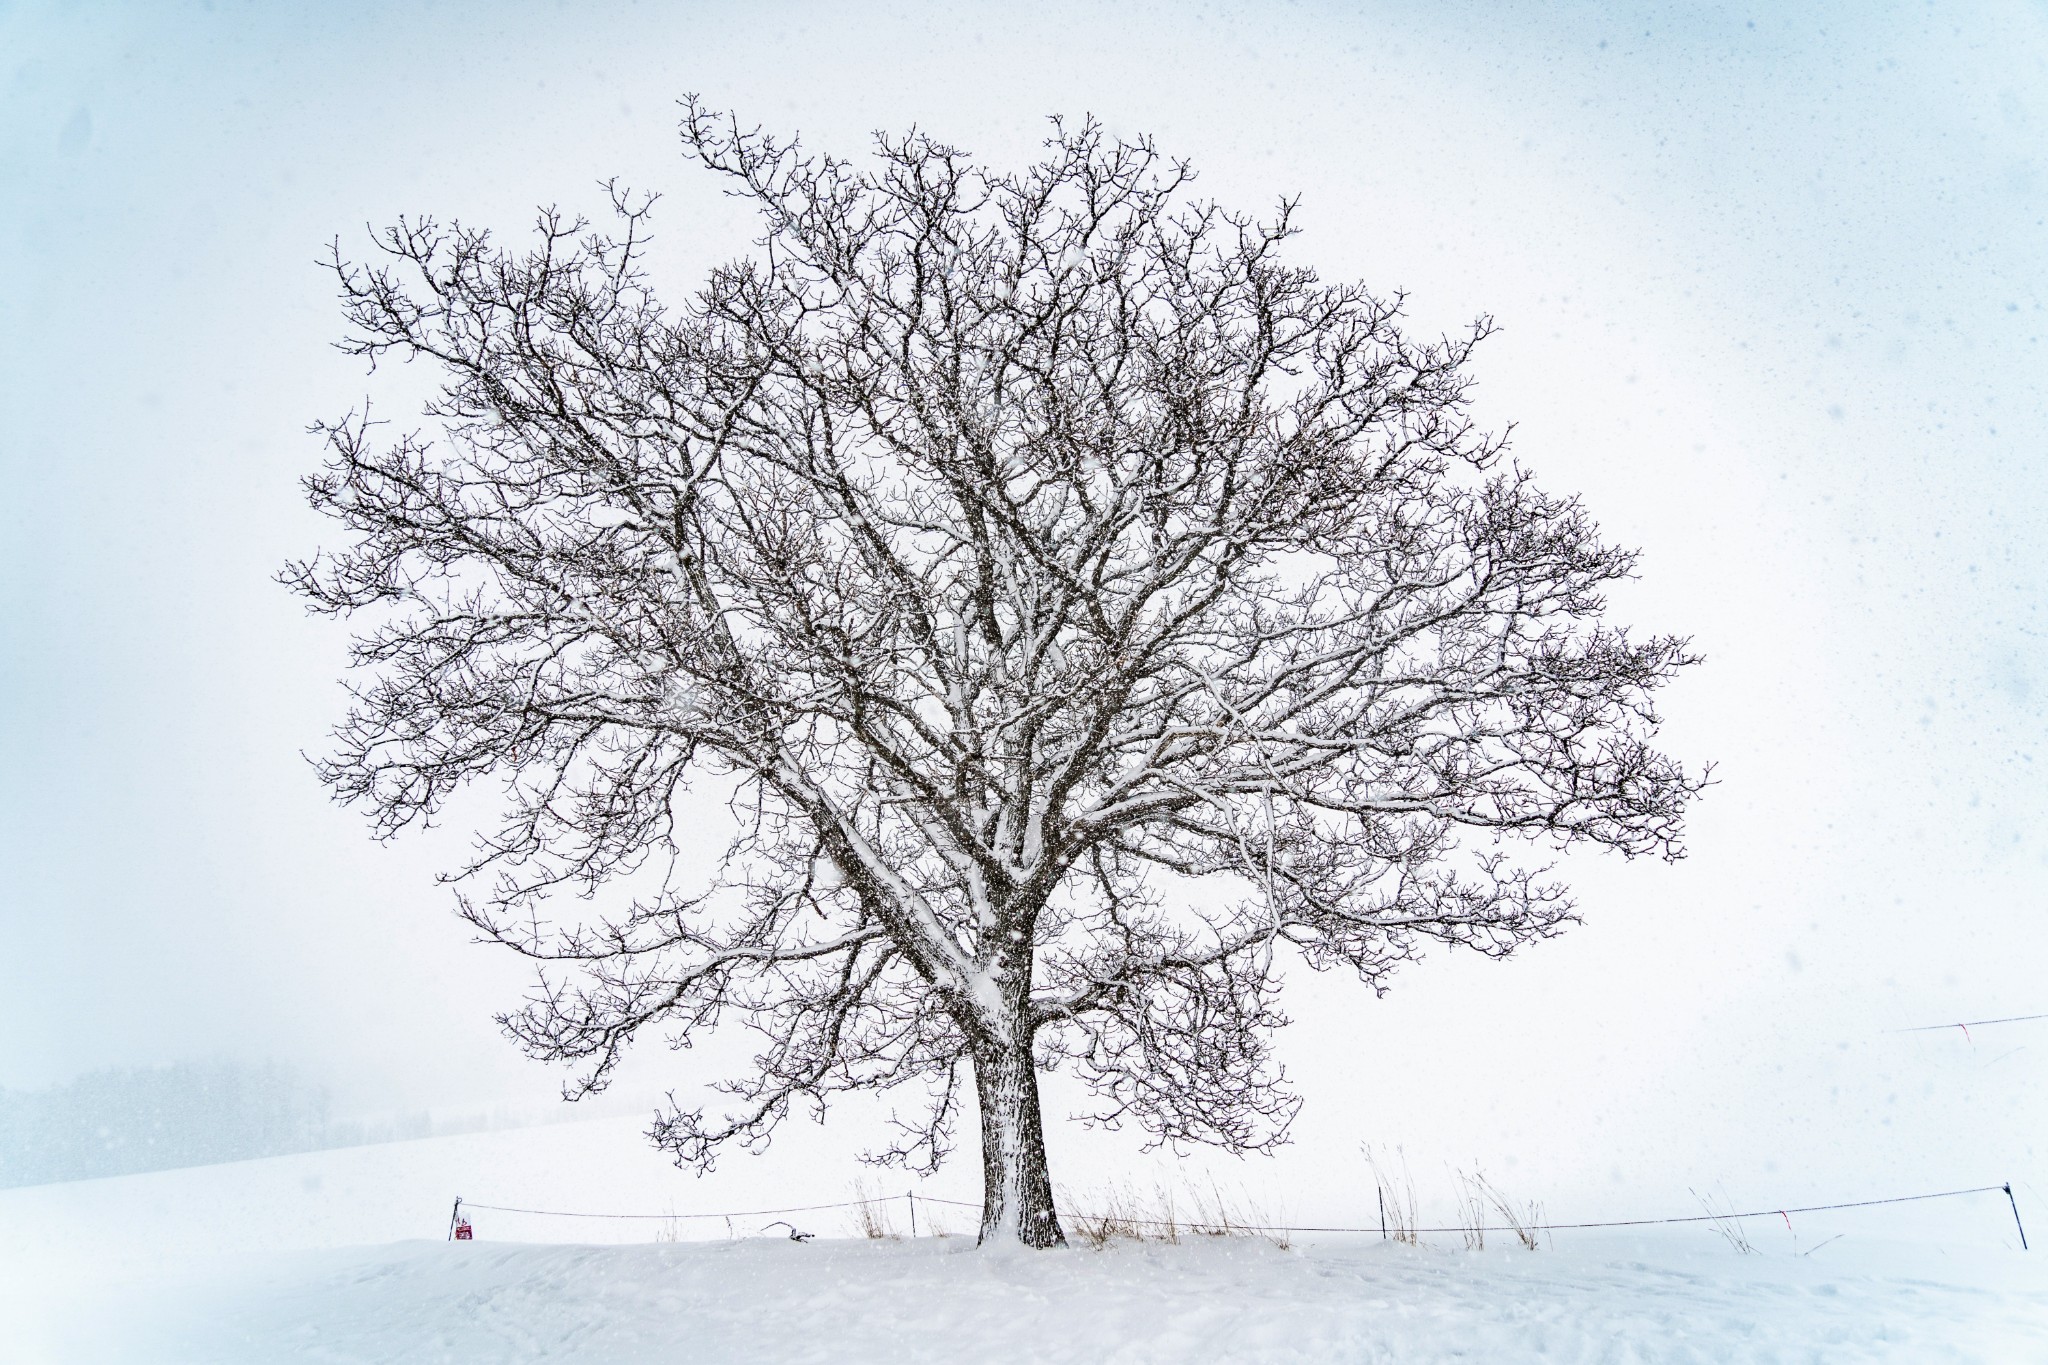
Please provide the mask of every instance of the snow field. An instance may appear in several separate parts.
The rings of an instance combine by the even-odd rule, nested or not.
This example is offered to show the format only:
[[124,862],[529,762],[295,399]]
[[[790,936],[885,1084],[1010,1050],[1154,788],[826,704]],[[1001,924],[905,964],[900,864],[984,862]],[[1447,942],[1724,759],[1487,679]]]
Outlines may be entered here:
[[[638,1138],[639,1119],[476,1134],[0,1192],[0,1365],[220,1365],[594,1362],[1156,1362],[1675,1362],[2048,1361],[2048,1252],[2020,1253],[2001,1195],[1747,1227],[1760,1254],[1739,1256],[1707,1227],[1572,1233],[1532,1254],[1499,1237],[1476,1253],[1441,1235],[1419,1249],[1359,1236],[1301,1236],[1285,1251],[1255,1237],[1114,1244],[1103,1251],[980,1253],[965,1236],[853,1241],[850,1209],[794,1216],[817,1240],[799,1245],[750,1221],[650,1221],[552,1220],[477,1211],[477,1242],[443,1242],[451,1198],[589,1210],[762,1208],[847,1199],[845,1156],[821,1133],[698,1181],[677,1172]],[[970,1228],[972,1212],[919,1206],[921,1226]],[[920,1192],[959,1198],[957,1174]],[[1922,1237],[1901,1219],[1939,1219]],[[906,1225],[899,1199],[887,1211],[898,1230]]]
[[1284,1251],[1252,1238],[987,1256],[962,1237],[912,1241],[732,1242],[588,1246],[412,1242],[197,1267],[62,1322],[35,1342],[34,1365],[269,1365],[276,1362],[526,1365],[530,1362],[894,1362],[1392,1362],[1507,1361],[1638,1362],[2048,1361],[2048,1299],[2041,1278],[2005,1260],[1904,1269],[1614,1246],[1602,1250],[1461,1252],[1371,1241],[1323,1242]]

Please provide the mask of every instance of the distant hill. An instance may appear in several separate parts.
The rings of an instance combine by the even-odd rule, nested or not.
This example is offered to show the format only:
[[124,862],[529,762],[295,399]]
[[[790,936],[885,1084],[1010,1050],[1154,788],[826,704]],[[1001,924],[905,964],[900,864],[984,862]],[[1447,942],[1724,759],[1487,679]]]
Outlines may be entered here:
[[558,1115],[501,1110],[455,1113],[419,1110],[364,1117],[333,1118],[327,1092],[283,1065],[197,1062],[165,1066],[100,1070],[40,1091],[0,1090],[0,1189],[179,1168],[320,1150],[526,1126],[555,1119]]

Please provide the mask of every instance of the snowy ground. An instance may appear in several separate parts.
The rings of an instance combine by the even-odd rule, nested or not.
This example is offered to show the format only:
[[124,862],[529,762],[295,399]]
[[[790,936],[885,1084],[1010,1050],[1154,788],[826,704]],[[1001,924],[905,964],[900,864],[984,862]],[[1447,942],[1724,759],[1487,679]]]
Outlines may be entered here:
[[1612,1248],[1555,1252],[1419,1250],[1377,1241],[1279,1249],[1254,1241],[1136,1245],[992,1259],[961,1237],[909,1241],[770,1241],[584,1246],[419,1242],[194,1266],[53,1305],[17,1341],[15,1361],[110,1362],[590,1362],[1373,1361],[2048,1361],[2048,1285],[2008,1259],[1910,1267]]
[[576,1228],[479,1213],[477,1242],[438,1241],[450,1189],[544,1195],[556,1207],[627,1208],[661,1197],[739,1197],[767,1192],[683,1186],[618,1123],[476,1135],[0,1193],[0,1360],[10,1365],[272,1365],[276,1362],[631,1362],[1384,1361],[1421,1365],[1439,1361],[2048,1361],[2048,1253],[1999,1248],[1995,1232],[1973,1246],[1887,1239],[1875,1219],[1833,1230],[1801,1218],[1802,1240],[1740,1256],[1705,1229],[1570,1235],[1555,1248],[1464,1250],[1452,1236],[1415,1249],[1370,1238],[1322,1237],[1281,1249],[1253,1238],[989,1257],[963,1237],[854,1241],[841,1214],[799,1218],[821,1235],[806,1245],[717,1224],[615,1223]]

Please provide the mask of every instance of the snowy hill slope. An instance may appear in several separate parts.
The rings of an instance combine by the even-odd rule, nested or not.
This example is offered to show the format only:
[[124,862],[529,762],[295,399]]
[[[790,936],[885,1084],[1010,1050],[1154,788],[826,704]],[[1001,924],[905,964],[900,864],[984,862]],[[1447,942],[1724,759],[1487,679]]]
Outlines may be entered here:
[[557,1221],[479,1212],[477,1242],[439,1241],[453,1193],[579,1209],[731,1208],[845,1199],[842,1169],[800,1146],[698,1183],[678,1174],[636,1139],[637,1122],[616,1120],[326,1152],[0,1193],[0,1360],[15,1365],[265,1365],[281,1362],[613,1362],[1294,1361],[2048,1361],[2048,1253],[1884,1239],[1898,1229],[1869,1217],[1836,1242],[1802,1218],[1803,1241],[1742,1257],[1701,1228],[1637,1235],[1577,1233],[1542,1251],[1461,1249],[1454,1235],[1417,1249],[1359,1236],[1312,1238],[1285,1250],[1253,1238],[1003,1256],[980,1254],[966,1237],[855,1241],[843,1210],[799,1217],[820,1239],[804,1244],[725,1222]]

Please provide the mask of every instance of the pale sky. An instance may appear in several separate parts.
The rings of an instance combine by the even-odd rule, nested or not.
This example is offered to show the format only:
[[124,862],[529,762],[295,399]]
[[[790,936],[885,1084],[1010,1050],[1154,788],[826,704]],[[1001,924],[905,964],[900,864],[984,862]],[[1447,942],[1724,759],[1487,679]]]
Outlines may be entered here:
[[[2048,10],[2038,4],[1781,6],[1493,5],[59,5],[16,2],[0,13],[0,1087],[42,1086],[97,1067],[221,1056],[291,1061],[353,1108],[538,1100],[555,1081],[500,1040],[489,1016],[516,1001],[517,966],[468,940],[430,874],[460,849],[460,831],[374,847],[359,816],[330,805],[302,759],[339,715],[344,626],[308,618],[269,575],[335,533],[304,510],[295,482],[319,461],[306,424],[393,389],[330,350],[339,315],[316,259],[327,241],[417,211],[523,232],[540,202],[597,210],[604,177],[665,192],[657,225],[672,298],[746,243],[752,228],[678,152],[673,100],[685,90],[842,155],[913,123],[1000,164],[1029,159],[1049,113],[1088,114],[1196,162],[1203,192],[1251,208],[1303,195],[1296,260],[1408,296],[1417,326],[1450,328],[1487,311],[1504,329],[1476,360],[1483,417],[1516,424],[1517,456],[1644,556],[1616,615],[1644,630],[1689,632],[1709,661],[1666,695],[1667,748],[1719,766],[1681,865],[1575,865],[1585,924],[1503,966],[1446,953],[1399,979],[1385,1000],[1333,980],[1300,991],[1282,1053],[1307,1096],[1297,1163],[1336,1162],[1361,1139],[1512,1164],[1555,1199],[1715,1178],[1802,1193],[2030,1180],[2048,1195],[2048,1022],[1938,1035],[1888,1029],[2048,1011],[2047,618],[2041,608],[2048,521]],[[693,1086],[699,1059],[645,1049],[628,1090]]]

